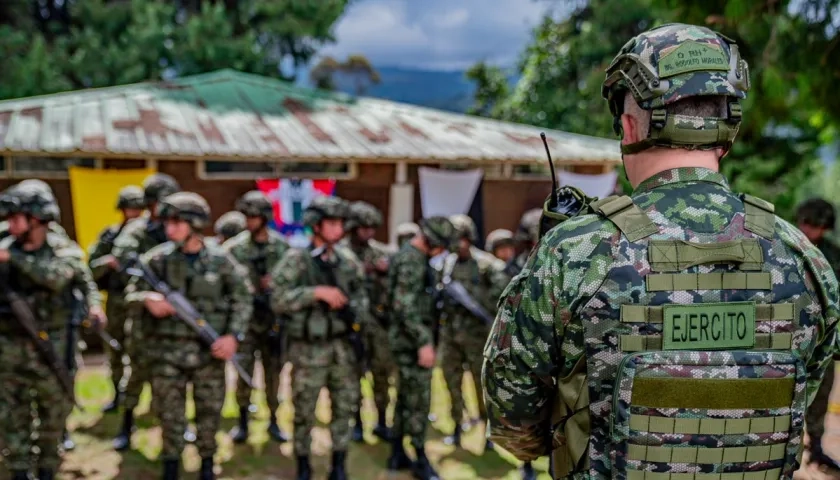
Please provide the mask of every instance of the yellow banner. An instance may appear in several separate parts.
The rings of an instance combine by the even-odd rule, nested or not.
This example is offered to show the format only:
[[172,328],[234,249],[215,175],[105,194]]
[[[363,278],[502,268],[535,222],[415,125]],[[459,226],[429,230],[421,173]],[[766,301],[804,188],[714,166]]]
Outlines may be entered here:
[[69,175],[77,241],[86,251],[106,226],[120,222],[122,218],[120,212],[115,208],[119,191],[122,187],[130,185],[140,185],[145,178],[156,171],[151,169],[117,170],[108,169],[104,170],[79,167],[70,167]]

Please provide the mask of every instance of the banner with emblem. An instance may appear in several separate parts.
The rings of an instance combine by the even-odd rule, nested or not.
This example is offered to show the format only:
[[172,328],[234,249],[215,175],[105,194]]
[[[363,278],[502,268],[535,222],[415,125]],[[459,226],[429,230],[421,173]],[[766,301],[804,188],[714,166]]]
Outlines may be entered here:
[[307,231],[303,224],[303,212],[315,196],[324,195],[331,196],[335,194],[336,181],[332,179],[304,179],[285,178],[281,179],[261,179],[256,181],[257,188],[268,195],[274,206],[274,220],[271,226],[284,235],[292,246],[303,247],[308,244]]

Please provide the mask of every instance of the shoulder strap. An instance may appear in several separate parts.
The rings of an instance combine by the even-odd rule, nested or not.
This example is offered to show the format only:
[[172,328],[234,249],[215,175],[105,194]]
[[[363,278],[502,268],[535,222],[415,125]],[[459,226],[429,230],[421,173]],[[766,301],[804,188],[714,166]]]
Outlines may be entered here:
[[632,243],[659,232],[659,228],[650,219],[644,211],[632,202],[634,201],[628,196],[609,196],[590,205],[594,212],[598,213],[612,222]]
[[745,229],[760,236],[768,239],[772,239],[774,235],[775,225],[775,209],[773,204],[757,197],[748,194],[744,194],[741,199],[744,203],[745,215]]

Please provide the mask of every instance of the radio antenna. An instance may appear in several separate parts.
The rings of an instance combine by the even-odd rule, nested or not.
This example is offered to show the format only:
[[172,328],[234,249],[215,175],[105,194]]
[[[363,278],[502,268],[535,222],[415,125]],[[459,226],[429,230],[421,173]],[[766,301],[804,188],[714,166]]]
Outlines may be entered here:
[[557,194],[556,192],[558,187],[557,183],[555,170],[546,137],[545,133],[541,131],[540,136],[544,145],[545,150],[547,157],[550,169],[552,184],[552,189],[550,198],[551,200],[549,207],[553,209],[553,208],[557,207]]

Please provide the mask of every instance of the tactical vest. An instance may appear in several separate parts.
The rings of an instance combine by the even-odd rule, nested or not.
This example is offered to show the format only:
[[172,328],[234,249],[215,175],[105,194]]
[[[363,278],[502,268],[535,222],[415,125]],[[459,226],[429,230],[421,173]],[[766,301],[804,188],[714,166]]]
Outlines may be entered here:
[[[287,326],[287,332],[290,339],[303,341],[307,343],[325,341],[347,336],[350,332],[346,324],[339,316],[337,311],[331,310],[327,304],[319,301],[310,308],[289,314],[291,320]],[[326,274],[320,270],[311,256],[311,249],[305,249],[302,254],[307,267],[304,273],[304,284],[309,286],[326,285],[330,284]],[[346,292],[354,291],[354,285],[339,285]],[[338,262],[347,261],[335,253]]]
[[773,205],[745,194],[743,220],[735,218],[722,232],[691,234],[691,241],[656,223],[628,197],[609,197],[594,204],[591,210],[612,222],[621,232],[621,240],[612,246],[612,263],[602,284],[576,312],[582,324],[585,352],[568,376],[558,380],[553,412],[553,478],[612,478],[623,480],[763,480],[790,478],[799,461],[806,397],[805,361],[812,353],[819,312],[805,309],[814,301],[796,262],[777,262],[772,255],[784,255],[785,245],[774,231],[775,219]]

